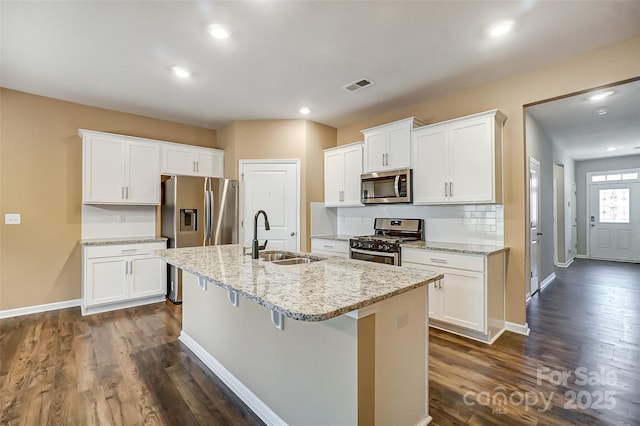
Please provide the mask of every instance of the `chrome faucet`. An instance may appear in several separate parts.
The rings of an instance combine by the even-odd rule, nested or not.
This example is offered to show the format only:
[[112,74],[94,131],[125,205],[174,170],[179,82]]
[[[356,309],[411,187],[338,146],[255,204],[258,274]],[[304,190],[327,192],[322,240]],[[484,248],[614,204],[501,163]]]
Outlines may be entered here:
[[265,228],[266,232],[270,230],[270,226],[266,212],[263,210],[258,210],[254,217],[254,234],[252,242],[252,259],[258,259],[259,250],[263,250],[267,247],[268,240],[265,240],[264,245],[260,246],[258,242],[257,235],[257,224],[259,215],[261,214],[264,216]]

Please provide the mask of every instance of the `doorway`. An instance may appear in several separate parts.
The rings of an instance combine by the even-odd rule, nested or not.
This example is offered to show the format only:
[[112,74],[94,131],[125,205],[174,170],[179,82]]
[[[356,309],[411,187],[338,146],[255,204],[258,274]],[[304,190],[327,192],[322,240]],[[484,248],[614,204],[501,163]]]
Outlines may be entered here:
[[540,207],[540,162],[533,157],[529,157],[529,203],[530,209],[529,213],[530,221],[529,233],[530,249],[530,279],[526,290],[526,298],[528,299],[539,290],[539,266],[540,254],[539,239],[542,234],[539,227]]
[[242,233],[244,246],[250,245],[253,238],[254,226],[254,216],[258,210],[264,210],[267,214],[270,226],[270,230],[266,232],[263,218],[259,218],[257,228],[257,234],[259,242],[268,241],[267,249],[278,250],[299,251],[300,215],[300,160],[240,160],[239,167],[241,179],[241,201]]
[[594,172],[587,174],[587,209],[588,213],[587,230],[589,258],[595,259],[619,261],[633,261],[638,262],[640,258],[640,244],[638,240],[640,235],[640,201],[640,169]]

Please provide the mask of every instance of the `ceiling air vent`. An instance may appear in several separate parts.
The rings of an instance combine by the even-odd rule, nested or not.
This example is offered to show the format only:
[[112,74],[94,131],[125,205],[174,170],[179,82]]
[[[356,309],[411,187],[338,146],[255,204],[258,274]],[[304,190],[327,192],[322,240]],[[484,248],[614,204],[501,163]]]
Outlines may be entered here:
[[375,83],[370,80],[365,78],[363,78],[356,81],[343,86],[343,89],[348,90],[346,91],[354,92],[374,84]]

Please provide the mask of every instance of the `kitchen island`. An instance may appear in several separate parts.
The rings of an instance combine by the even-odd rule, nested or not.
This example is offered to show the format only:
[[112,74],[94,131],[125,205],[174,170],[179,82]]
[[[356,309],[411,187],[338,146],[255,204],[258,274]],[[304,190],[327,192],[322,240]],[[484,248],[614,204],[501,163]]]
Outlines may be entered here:
[[154,253],[169,263],[183,269],[183,321],[180,339],[254,411],[268,424],[315,425],[356,425],[363,424],[423,425],[429,422],[428,410],[426,285],[443,277],[433,272],[330,257],[316,262],[285,265],[245,256],[241,245],[217,246],[159,250]]

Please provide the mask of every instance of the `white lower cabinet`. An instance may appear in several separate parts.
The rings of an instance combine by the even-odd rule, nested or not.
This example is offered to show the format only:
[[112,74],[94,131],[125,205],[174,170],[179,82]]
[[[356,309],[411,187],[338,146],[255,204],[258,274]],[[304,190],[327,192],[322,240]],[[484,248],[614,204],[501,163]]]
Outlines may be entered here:
[[504,302],[505,266],[504,252],[493,253],[489,255],[460,254],[420,249],[402,248],[402,266],[430,270],[444,275],[443,279],[429,285],[428,299],[429,321],[432,326],[486,342],[492,343],[504,330]]
[[318,255],[337,256],[341,257],[348,258],[349,254],[349,246],[348,241],[331,239],[317,238],[311,238],[311,252]]
[[166,292],[166,263],[151,253],[154,250],[166,248],[166,242],[154,242],[135,244],[120,244],[100,246],[84,246],[83,251],[83,281],[82,314],[88,314],[123,308],[137,305],[162,301]]

